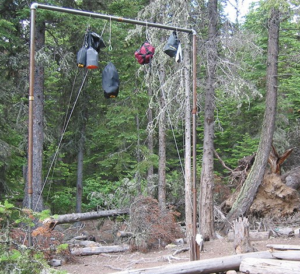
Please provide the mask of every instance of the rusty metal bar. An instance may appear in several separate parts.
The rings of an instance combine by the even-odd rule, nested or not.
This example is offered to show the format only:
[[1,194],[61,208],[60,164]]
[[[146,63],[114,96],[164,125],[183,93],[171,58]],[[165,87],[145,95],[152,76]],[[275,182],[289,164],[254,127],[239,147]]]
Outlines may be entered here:
[[197,229],[197,198],[196,177],[196,170],[197,172],[196,163],[196,125],[197,103],[197,91],[196,70],[196,60],[197,56],[196,51],[197,53],[196,46],[196,33],[193,33],[193,47],[192,51],[193,57],[192,56],[193,66],[193,98],[192,119],[193,123],[192,124],[192,146],[193,150],[192,155],[193,159],[192,163],[193,169],[192,183],[193,193],[193,234],[194,240],[193,242],[195,246],[194,249],[195,254],[194,256],[194,260],[199,260],[200,258],[200,250],[195,240],[196,239]]
[[[28,133],[28,161],[27,180],[27,184],[28,202],[29,208],[32,209],[32,198],[33,190],[32,185],[33,163],[33,117],[34,95],[34,78],[35,74],[34,67],[35,59],[34,61],[35,53],[35,24],[36,10],[31,8],[31,14],[30,37],[30,67],[29,74],[30,72],[29,83],[29,110]],[[30,247],[32,244],[30,227],[29,225],[29,231],[28,240]]]

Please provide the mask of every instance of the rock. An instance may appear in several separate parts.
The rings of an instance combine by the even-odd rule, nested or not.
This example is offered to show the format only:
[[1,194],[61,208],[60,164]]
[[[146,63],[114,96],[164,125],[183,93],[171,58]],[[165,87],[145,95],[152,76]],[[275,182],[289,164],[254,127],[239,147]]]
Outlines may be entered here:
[[62,265],[62,260],[55,259],[51,259],[53,260],[50,260],[49,265],[54,266],[52,267],[57,267]]

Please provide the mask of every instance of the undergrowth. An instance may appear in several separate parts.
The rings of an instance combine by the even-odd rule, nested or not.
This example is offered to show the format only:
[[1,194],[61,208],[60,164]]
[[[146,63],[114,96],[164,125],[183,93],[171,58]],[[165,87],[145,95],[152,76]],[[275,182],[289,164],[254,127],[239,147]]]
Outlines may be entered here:
[[164,246],[172,242],[177,238],[184,237],[180,227],[176,222],[177,212],[170,210],[161,210],[158,203],[155,199],[148,197],[138,197],[131,206],[130,213],[130,228],[133,233],[134,237],[133,236],[130,243],[133,250],[138,250],[142,252],[146,252],[152,249],[156,249]]
[[[48,261],[54,256],[50,253],[57,253],[57,247],[53,245],[49,244],[51,238],[53,242],[53,238],[48,237],[48,244],[47,241],[47,237],[32,237],[32,245],[29,245],[28,236],[30,232],[35,225],[34,221],[38,216],[33,214],[31,210],[18,208],[6,201],[4,203],[0,203],[0,274],[24,274],[57,273],[67,273],[49,268]],[[59,246],[59,242],[55,243]],[[63,249],[67,247],[62,247]]]

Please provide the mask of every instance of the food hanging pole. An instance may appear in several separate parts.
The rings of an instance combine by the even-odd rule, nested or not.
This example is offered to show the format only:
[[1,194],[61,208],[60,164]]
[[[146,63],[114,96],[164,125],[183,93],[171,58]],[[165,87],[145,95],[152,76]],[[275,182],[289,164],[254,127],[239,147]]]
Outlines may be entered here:
[[126,23],[145,26],[178,31],[193,34],[193,45],[192,49],[193,53],[192,57],[193,59],[193,103],[192,116],[193,124],[192,122],[193,130],[193,142],[192,146],[193,150],[193,177],[192,181],[193,205],[193,235],[191,241],[190,260],[200,260],[199,249],[195,240],[196,236],[196,219],[197,213],[196,180],[196,118],[197,108],[196,73],[196,31],[192,29],[183,28],[161,24],[142,21],[120,17],[84,11],[41,4],[37,3],[33,3],[31,6],[31,25],[30,32],[31,30],[30,39],[30,69],[29,92],[29,101],[28,146],[28,198],[30,207],[32,210],[32,182],[33,150],[33,114],[34,92],[34,72],[35,62],[34,58],[35,52],[35,24],[36,10],[37,8],[77,15],[116,21]]
[[90,12],[59,7],[41,4],[37,3],[33,3],[31,6],[31,10],[34,9],[41,8],[39,9],[44,9],[61,12],[67,13],[84,16],[95,18],[99,18],[104,19],[116,21],[138,25],[142,25],[150,27],[163,28],[161,29],[175,30],[188,33],[194,33],[195,31],[191,29],[177,27],[156,23],[154,23],[143,21],[114,16],[102,14]]

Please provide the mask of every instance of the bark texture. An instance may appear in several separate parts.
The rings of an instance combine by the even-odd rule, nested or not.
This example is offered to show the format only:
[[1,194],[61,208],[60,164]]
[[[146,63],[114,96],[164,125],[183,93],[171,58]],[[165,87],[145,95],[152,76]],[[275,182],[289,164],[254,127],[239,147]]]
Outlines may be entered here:
[[[39,212],[44,209],[42,193],[42,187],[43,183],[42,174],[43,144],[44,140],[44,66],[37,63],[35,65],[34,95],[33,118],[33,156],[32,179],[32,187],[33,191],[32,196],[32,210]],[[37,52],[43,48],[45,41],[45,22],[38,22],[36,26],[35,47]],[[30,207],[29,203],[27,189],[26,185],[25,191],[25,195],[23,203],[24,207]]]
[[158,199],[159,205],[162,210],[166,208],[166,130],[165,126],[166,122],[166,113],[165,109],[166,105],[165,98],[163,90],[163,87],[165,75],[163,68],[160,73],[160,84],[162,87],[162,93],[159,100],[160,109],[159,122],[159,162],[158,181],[159,179],[158,186]]
[[192,182],[191,159],[192,155],[191,148],[191,101],[190,95],[191,93],[190,84],[190,66],[191,62],[189,56],[190,47],[190,43],[185,44],[184,57],[185,55],[184,62],[184,70],[185,92],[185,163],[185,206],[185,212],[186,232],[186,236],[189,242],[193,232],[192,221],[192,203],[193,205],[192,198]]
[[249,209],[256,195],[258,189],[263,180],[270,153],[275,126],[275,120],[277,105],[277,82],[279,39],[280,13],[278,9],[273,9],[268,23],[269,29],[268,50],[267,73],[267,83],[266,106],[263,122],[260,140],[255,160],[251,170],[232,208],[227,217],[229,222],[226,222],[222,230],[223,234],[227,234],[231,221],[236,218],[245,214]]
[[213,174],[214,166],[213,162],[214,158],[214,115],[215,103],[214,99],[215,95],[216,70],[217,60],[217,20],[218,16],[217,11],[217,0],[211,0],[208,2],[209,22],[209,36],[207,48],[208,64],[206,75],[206,84],[205,107],[204,133],[203,154],[202,169],[200,187],[200,232],[202,235],[204,240],[208,240],[214,237],[214,222],[213,199],[214,176]]
[[174,264],[152,268],[142,269],[135,269],[118,272],[114,274],[195,274],[197,273],[206,274],[224,272],[230,270],[238,270],[242,260],[245,258],[260,258],[271,259],[272,255],[267,251],[263,252],[257,252],[216,258],[211,259],[194,261],[190,262]]

